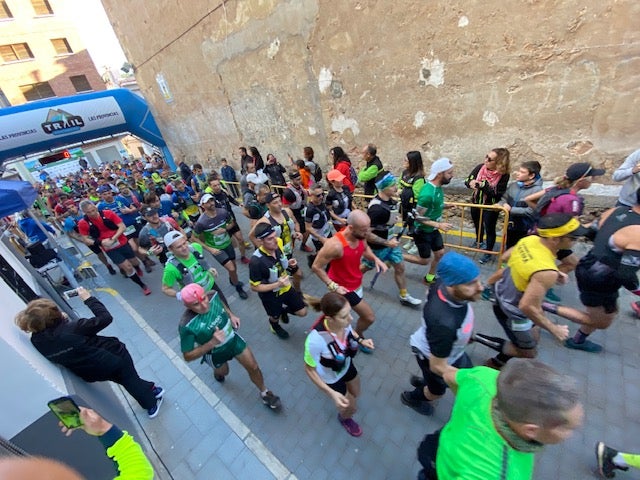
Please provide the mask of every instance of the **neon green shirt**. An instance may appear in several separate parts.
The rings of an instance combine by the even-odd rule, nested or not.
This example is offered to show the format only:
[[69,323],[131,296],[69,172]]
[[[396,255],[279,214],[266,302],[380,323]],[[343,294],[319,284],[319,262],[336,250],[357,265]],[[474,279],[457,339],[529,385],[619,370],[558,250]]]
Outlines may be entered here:
[[455,480],[530,480],[533,474],[534,454],[517,451],[508,444],[495,428],[491,414],[492,401],[497,393],[497,383],[498,371],[485,367],[476,367],[471,369],[460,369],[456,375],[458,390],[450,419],[444,427],[441,434],[436,459],[437,474],[440,479]]

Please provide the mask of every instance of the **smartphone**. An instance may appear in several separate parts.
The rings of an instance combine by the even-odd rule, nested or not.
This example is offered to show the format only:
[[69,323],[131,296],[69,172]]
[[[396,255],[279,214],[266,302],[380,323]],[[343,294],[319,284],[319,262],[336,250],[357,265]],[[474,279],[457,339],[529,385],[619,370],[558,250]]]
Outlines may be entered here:
[[79,295],[77,289],[71,289],[73,290],[68,290],[63,293],[63,295],[65,299],[69,299],[71,298]]
[[67,396],[65,396],[49,401],[47,405],[54,414],[62,423],[66,428],[77,428],[83,425],[80,415],[80,409],[73,399]]

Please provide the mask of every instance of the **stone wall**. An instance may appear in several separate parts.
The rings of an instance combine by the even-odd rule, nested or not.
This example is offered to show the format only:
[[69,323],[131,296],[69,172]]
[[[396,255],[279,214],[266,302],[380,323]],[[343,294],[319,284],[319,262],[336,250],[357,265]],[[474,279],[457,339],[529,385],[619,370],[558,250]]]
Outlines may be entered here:
[[[540,160],[546,179],[559,174],[573,161],[591,161],[613,171],[640,143],[636,130],[640,122],[640,29],[631,21],[640,17],[640,3],[629,0],[610,2],[569,2],[546,0],[504,1],[378,0],[267,0],[174,2],[167,0],[102,0],[130,62],[136,67],[136,76],[174,155],[189,161],[237,157],[238,145],[257,145],[264,158],[270,151],[286,163],[287,152],[298,158],[304,145],[312,145],[320,162],[326,162],[329,147],[339,145],[358,159],[362,145],[374,142],[385,165],[398,170],[406,150],[421,150],[426,160],[448,155],[458,167],[457,176],[464,176],[492,147],[507,146],[512,152],[512,161]],[[166,102],[156,78],[160,73],[168,89]]]

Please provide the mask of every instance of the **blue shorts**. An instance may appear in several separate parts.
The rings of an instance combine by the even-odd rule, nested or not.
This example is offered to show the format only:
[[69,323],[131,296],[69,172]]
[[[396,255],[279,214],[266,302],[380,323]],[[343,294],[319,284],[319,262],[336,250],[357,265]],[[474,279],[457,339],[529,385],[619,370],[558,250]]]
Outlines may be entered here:
[[[372,249],[373,254],[384,262],[393,265],[403,262],[403,256],[402,251],[400,247],[385,247],[380,249]],[[363,258],[364,265],[369,268],[374,268],[375,266],[374,262]]]

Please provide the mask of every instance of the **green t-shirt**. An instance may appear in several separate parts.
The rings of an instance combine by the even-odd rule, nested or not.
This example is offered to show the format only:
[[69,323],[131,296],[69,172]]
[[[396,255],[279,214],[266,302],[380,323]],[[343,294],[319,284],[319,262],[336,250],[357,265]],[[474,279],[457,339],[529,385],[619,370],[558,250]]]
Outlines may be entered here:
[[[442,215],[444,204],[444,197],[442,188],[434,185],[430,182],[426,182],[421,189],[417,199],[417,210],[420,215],[426,217],[430,220],[435,221],[440,221]],[[416,229],[428,232],[433,232],[436,228],[418,223]]]
[[221,348],[235,336],[235,332],[231,321],[217,293],[211,295],[209,312],[202,314],[196,314],[191,311],[187,311],[181,320],[179,327],[179,332],[181,348],[181,352],[188,352],[196,348],[196,343],[201,346],[211,340],[216,328],[225,332],[225,339],[223,343],[216,345],[213,350]]
[[460,369],[456,375],[458,390],[450,419],[442,430],[439,443],[436,460],[437,476],[442,479],[479,480],[530,480],[533,474],[534,462],[534,454],[514,450],[495,429],[491,415],[491,403],[497,392],[497,383],[498,371],[485,367],[476,367],[471,369]]
[[[172,289],[177,282],[182,289],[185,285],[181,271],[176,266],[172,264],[173,259],[177,259],[180,263],[186,267],[187,271],[191,273],[194,282],[202,286],[206,292],[213,288],[215,281],[214,276],[207,270],[202,267],[193,253],[186,259],[178,259],[171,254],[167,261],[163,273],[162,284]],[[202,245],[195,243],[190,245],[193,249],[197,251],[202,255],[203,249]]]

